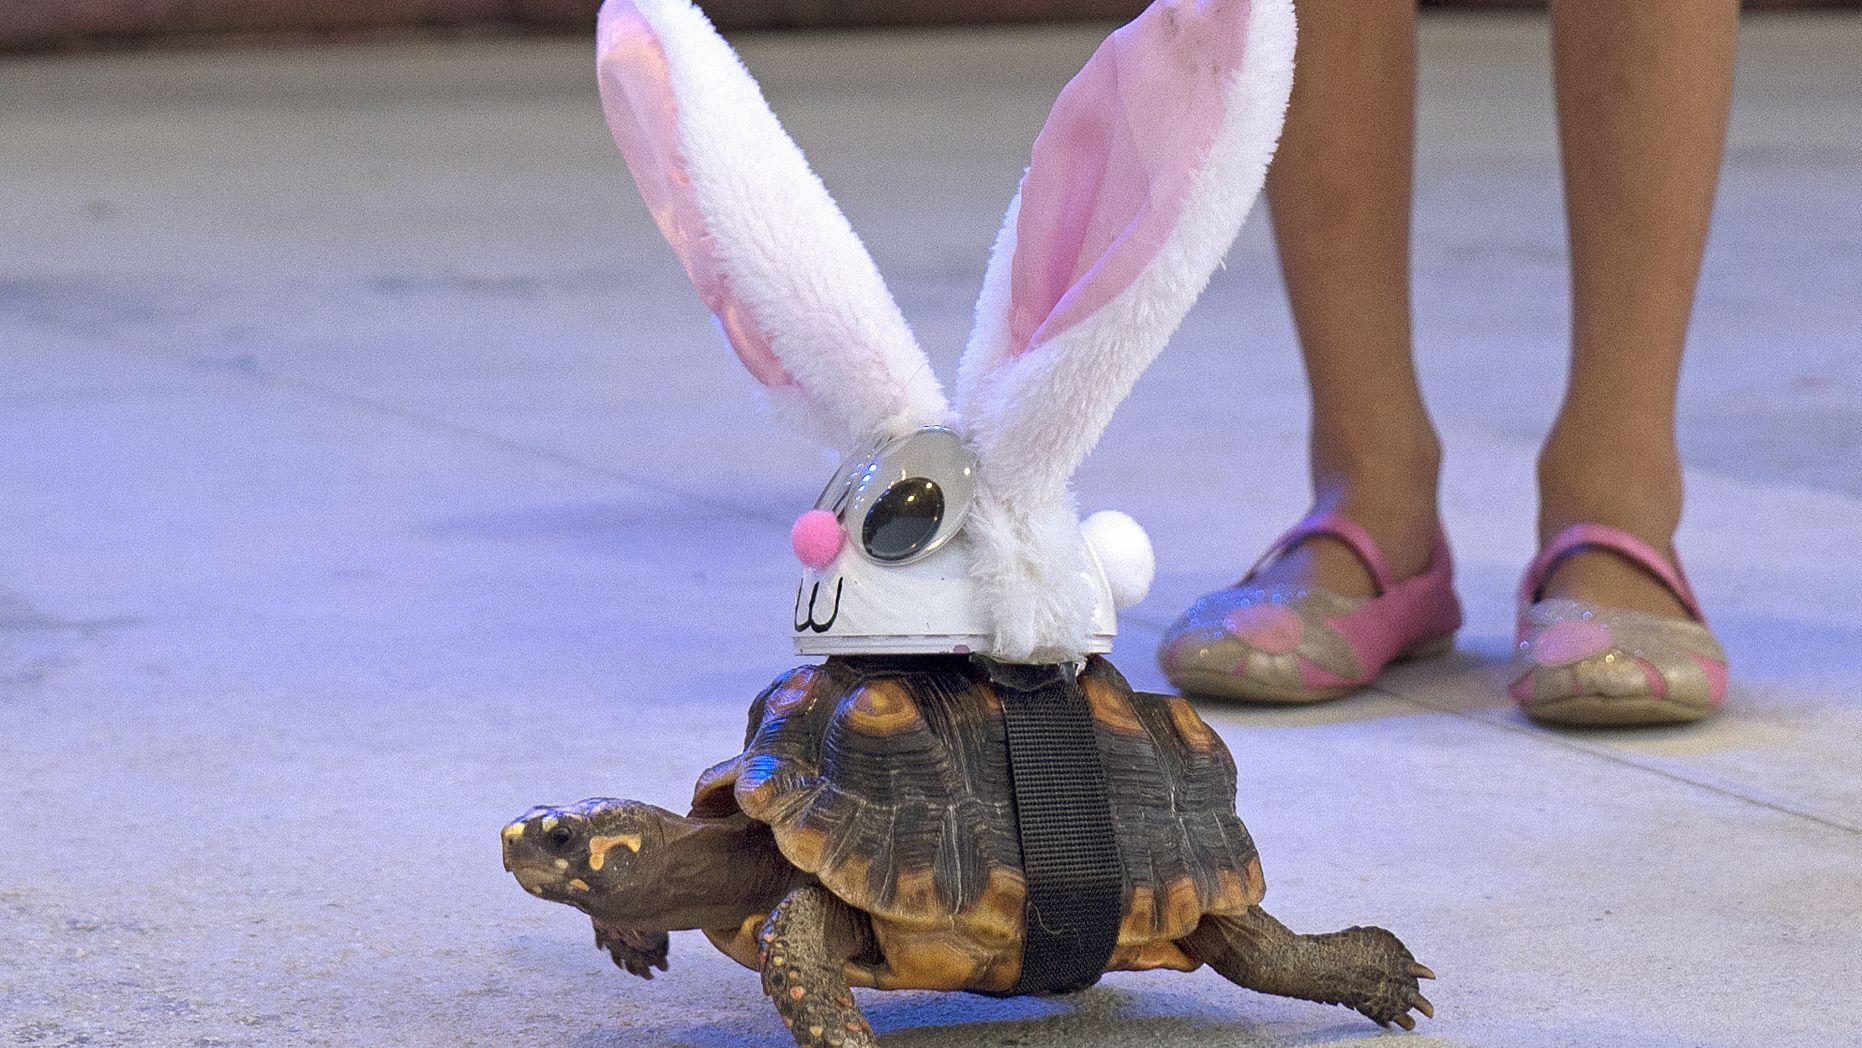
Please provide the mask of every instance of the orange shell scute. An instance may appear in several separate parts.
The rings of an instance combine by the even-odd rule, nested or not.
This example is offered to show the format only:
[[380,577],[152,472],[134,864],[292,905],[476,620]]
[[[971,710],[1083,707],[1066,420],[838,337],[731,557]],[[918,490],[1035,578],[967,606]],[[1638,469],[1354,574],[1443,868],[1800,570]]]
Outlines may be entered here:
[[1146,731],[1125,694],[1102,679],[1085,680],[1083,689],[1095,722],[1118,734],[1142,737]]
[[1164,699],[1171,719],[1184,743],[1197,752],[1210,752],[1220,741],[1188,701],[1179,696],[1169,696]]
[[906,731],[923,724],[917,707],[904,687],[893,681],[880,681],[861,687],[846,705],[844,722],[849,729],[868,736],[886,736]]

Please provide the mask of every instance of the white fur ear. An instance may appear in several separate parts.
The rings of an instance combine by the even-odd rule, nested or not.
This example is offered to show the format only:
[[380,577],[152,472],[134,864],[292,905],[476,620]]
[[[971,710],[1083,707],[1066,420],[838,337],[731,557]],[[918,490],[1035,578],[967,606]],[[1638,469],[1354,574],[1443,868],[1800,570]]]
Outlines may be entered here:
[[1138,19],[1114,33],[1062,93],[1034,148],[1033,158],[995,243],[957,383],[961,424],[982,465],[975,515],[993,520],[999,541],[979,547],[976,569],[985,600],[997,611],[998,656],[1017,660],[1030,651],[1083,650],[1090,635],[1091,608],[1062,606],[1071,596],[1052,582],[1086,569],[1084,549],[1040,544],[1062,517],[1077,521],[1068,481],[1141,374],[1175,331],[1232,244],[1265,179],[1291,91],[1294,32],[1293,0],[1155,0]]
[[737,56],[690,0],[605,0],[599,16],[597,66],[605,115],[650,212],[745,367],[771,394],[771,401],[803,420],[801,428],[847,451],[949,419],[948,405],[932,370],[862,243],[774,114]]
[[1105,510],[1092,514],[1081,523],[1081,530],[1087,545],[1108,583],[1116,609],[1124,609],[1142,602],[1148,593],[1155,574],[1155,554],[1148,535],[1139,523],[1124,512]]

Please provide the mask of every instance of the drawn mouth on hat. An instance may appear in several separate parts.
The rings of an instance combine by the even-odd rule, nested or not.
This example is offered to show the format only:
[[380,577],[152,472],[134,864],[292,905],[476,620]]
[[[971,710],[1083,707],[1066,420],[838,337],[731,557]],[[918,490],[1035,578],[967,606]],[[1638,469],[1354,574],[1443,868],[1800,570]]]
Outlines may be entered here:
[[837,620],[846,576],[836,578],[832,610],[824,620],[816,621],[816,609],[822,586],[820,581],[815,582],[809,592],[806,610],[803,609],[802,598],[803,589],[807,584],[806,579],[798,583],[794,619],[794,627],[797,632],[809,631],[819,634],[827,633]]

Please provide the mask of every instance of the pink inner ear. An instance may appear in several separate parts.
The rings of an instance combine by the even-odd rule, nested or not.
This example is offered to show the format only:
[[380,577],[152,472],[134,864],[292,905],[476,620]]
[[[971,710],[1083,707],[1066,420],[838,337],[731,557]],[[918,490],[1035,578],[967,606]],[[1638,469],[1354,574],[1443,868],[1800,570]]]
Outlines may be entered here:
[[1113,34],[1062,92],[1033,149],[1032,165],[1024,180],[1012,275],[1011,357],[1043,344],[1096,312],[1131,285],[1157,255],[1177,225],[1194,176],[1203,163],[1226,114],[1226,96],[1242,60],[1250,0],[1158,0],[1135,20]]
[[705,220],[699,208],[680,145],[679,109],[664,49],[658,35],[633,4],[611,2],[603,6],[598,33],[601,96],[607,121],[653,219],[682,263],[706,306],[714,313],[723,332],[747,370],[765,387],[795,384],[746,309],[738,301],[714,251]]

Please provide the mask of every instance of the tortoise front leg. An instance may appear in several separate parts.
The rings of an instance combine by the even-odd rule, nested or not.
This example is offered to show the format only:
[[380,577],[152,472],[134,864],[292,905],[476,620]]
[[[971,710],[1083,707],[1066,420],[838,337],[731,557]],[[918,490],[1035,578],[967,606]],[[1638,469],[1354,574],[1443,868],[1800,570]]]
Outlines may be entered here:
[[1394,1023],[1407,1030],[1415,1027],[1411,1009],[1433,1018],[1433,1006],[1419,991],[1418,978],[1435,978],[1433,973],[1415,960],[1394,934],[1377,927],[1354,927],[1338,932],[1315,935],[1296,935],[1256,905],[1240,916],[1206,916],[1191,934],[1177,943],[1190,956],[1204,962],[1235,983],[1259,992],[1351,1007],[1384,1026]]
[[592,919],[597,947],[608,951],[617,966],[630,973],[648,980],[653,979],[652,968],[668,971],[669,934],[662,930],[644,930],[607,925],[598,919]]
[[801,1048],[877,1048],[873,1031],[857,1007],[844,973],[844,963],[858,950],[861,917],[821,886],[812,884],[792,890],[777,906],[761,931],[759,953],[764,987]]

